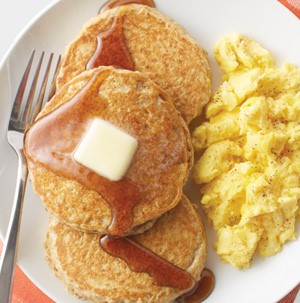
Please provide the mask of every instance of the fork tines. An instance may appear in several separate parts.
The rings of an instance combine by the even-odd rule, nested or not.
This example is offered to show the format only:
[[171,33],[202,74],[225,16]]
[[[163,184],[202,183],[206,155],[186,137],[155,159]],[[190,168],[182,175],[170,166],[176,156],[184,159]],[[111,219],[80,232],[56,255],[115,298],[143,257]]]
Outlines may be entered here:
[[[47,85],[49,77],[51,73],[51,66],[53,59],[54,55],[52,52],[44,64],[45,54],[44,50],[37,59],[37,65],[33,76],[30,75],[30,71],[35,63],[36,51],[37,50],[33,50],[23,76],[16,95],[12,111],[11,119],[10,123],[14,123],[14,121],[18,121],[19,127],[21,121],[24,127],[33,121],[36,117],[40,111],[43,106],[44,102],[46,102],[54,95],[55,91],[55,80],[57,75],[58,69],[60,62],[60,56],[58,57],[56,66],[54,71],[52,71],[53,74],[51,84],[47,90]],[[26,88],[29,82],[31,77],[32,79],[27,98],[23,98],[26,92]],[[40,84],[39,75],[43,69],[44,74]],[[39,86],[38,95],[36,98],[36,90]],[[46,91],[48,91],[47,98],[45,98]]]

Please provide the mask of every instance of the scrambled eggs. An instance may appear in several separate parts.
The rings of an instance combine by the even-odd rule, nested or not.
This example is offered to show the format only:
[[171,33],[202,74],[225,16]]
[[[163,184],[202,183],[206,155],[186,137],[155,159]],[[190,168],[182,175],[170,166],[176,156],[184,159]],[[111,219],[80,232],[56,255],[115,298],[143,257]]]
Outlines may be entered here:
[[220,39],[215,46],[215,58],[224,72],[223,81],[205,110],[207,121],[194,130],[193,141],[196,150],[204,152],[195,166],[194,175],[196,183],[201,184],[202,199],[201,203],[217,231],[216,251],[223,259],[238,268],[246,268],[250,266],[251,259],[256,250],[263,256],[275,255],[286,241],[295,239],[295,224],[300,215],[299,209],[300,191],[300,70],[288,63],[281,68],[277,68],[269,52],[252,40],[239,34],[231,34]]

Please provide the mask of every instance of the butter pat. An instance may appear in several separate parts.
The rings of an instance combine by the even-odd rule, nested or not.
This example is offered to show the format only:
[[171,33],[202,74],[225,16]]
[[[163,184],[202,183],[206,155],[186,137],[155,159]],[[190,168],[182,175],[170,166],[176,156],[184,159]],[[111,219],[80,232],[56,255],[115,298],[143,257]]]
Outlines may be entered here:
[[119,128],[107,121],[97,118],[92,121],[92,122],[88,130],[74,153],[74,159],[78,162],[96,173],[113,181],[119,181],[125,174],[130,165],[137,148],[138,143],[137,140]]

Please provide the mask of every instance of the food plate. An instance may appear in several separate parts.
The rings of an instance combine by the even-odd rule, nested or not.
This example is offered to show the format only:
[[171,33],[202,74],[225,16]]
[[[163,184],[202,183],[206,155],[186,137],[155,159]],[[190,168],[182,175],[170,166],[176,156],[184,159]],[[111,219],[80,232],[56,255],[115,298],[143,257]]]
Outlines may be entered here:
[[[251,37],[270,51],[279,65],[287,60],[300,66],[300,44],[294,43],[300,35],[300,21],[276,0],[208,0],[174,0],[170,1],[160,0],[155,1],[159,9],[183,25],[202,45],[209,53],[213,74],[213,84],[214,90],[220,82],[220,72],[213,60],[212,53],[214,44],[219,37],[230,32],[239,32]],[[57,54],[62,53],[66,44],[73,39],[85,22],[92,16],[96,14],[103,1],[99,0],[63,0],[54,2],[31,23],[18,38],[6,56],[0,67],[0,191],[1,195],[0,208],[0,237],[4,238],[13,199],[17,166],[16,156],[8,145],[5,134],[10,112],[11,102],[14,96],[24,68],[32,49],[43,50]],[[215,239],[215,234],[207,223],[208,255],[206,266],[214,271],[216,278],[216,285],[212,294],[205,302],[215,302],[229,303],[238,302],[248,303],[252,302],[259,303],[276,302],[300,282],[300,238],[285,245],[282,252],[275,256],[264,259],[255,256],[251,269],[240,271],[235,269],[230,265],[222,263],[212,248],[212,244]],[[47,225],[48,217],[41,202],[33,192],[29,183],[26,194],[21,233],[18,264],[35,284],[56,302],[73,303],[83,302],[68,294],[65,289],[48,268],[43,256],[43,249],[42,244]],[[190,191],[189,195],[196,203],[197,197]],[[298,224],[298,234],[300,229]]]

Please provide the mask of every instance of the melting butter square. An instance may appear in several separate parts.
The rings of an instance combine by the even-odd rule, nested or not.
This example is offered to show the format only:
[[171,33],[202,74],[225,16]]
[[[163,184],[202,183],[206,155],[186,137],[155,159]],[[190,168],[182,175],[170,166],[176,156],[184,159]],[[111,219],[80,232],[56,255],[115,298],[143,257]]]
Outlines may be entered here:
[[124,175],[129,167],[137,148],[138,142],[137,140],[122,130],[111,123],[102,119],[96,118],[92,122],[86,133],[77,148],[74,154],[74,159],[78,162],[96,173],[113,181],[119,181]]

